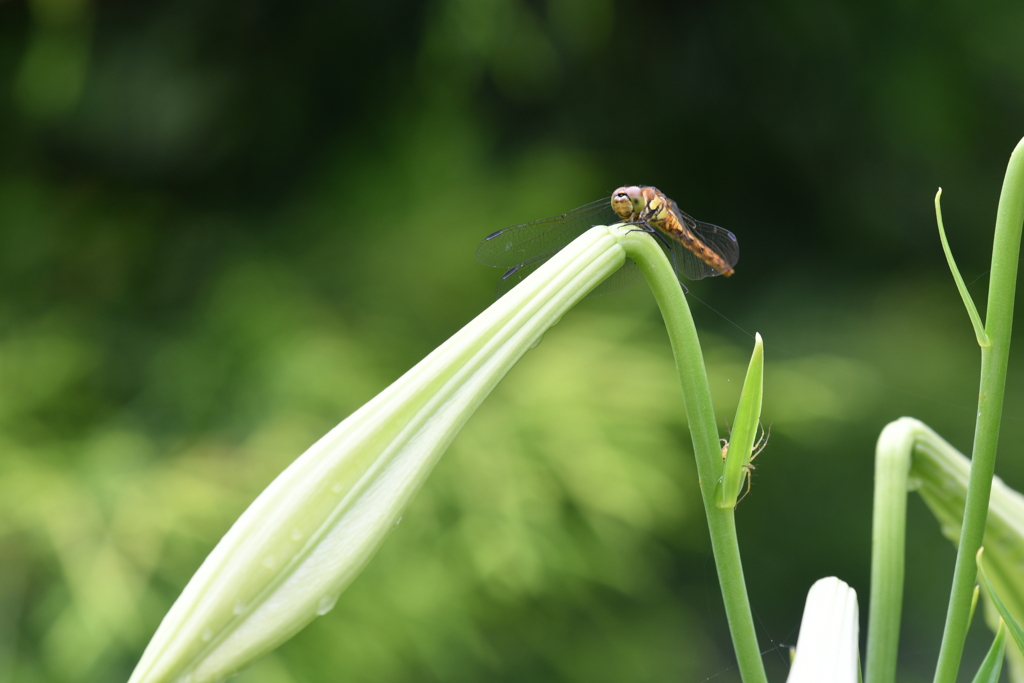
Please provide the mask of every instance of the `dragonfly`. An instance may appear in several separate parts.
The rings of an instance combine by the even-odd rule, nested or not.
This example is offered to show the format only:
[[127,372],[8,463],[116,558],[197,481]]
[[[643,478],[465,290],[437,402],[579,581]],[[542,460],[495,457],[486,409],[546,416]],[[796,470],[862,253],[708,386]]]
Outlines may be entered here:
[[[508,227],[488,235],[477,247],[475,257],[480,264],[507,269],[496,287],[496,297],[500,297],[574,239],[593,226],[622,223],[650,233],[657,239],[669,257],[678,278],[697,280],[716,275],[731,276],[739,257],[738,241],[733,233],[721,227],[696,220],[681,210],[676,203],[653,186],[624,186],[615,190],[610,199],[603,198],[560,215]],[[588,295],[597,296],[620,290],[641,279],[641,270],[628,258],[626,264]]]

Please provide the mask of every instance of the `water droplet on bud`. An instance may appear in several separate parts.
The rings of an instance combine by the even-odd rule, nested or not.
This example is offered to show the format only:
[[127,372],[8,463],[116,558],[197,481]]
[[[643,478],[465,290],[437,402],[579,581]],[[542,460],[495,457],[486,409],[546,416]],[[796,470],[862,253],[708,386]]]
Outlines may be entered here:
[[317,605],[316,614],[319,616],[325,615],[333,609],[338,599],[338,595],[327,595],[320,598]]

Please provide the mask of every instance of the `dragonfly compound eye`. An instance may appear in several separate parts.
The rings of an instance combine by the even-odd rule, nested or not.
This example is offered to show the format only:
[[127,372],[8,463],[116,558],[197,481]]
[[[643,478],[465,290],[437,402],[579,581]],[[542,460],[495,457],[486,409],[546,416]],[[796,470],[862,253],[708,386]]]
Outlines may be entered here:
[[643,199],[640,193],[640,188],[635,186],[629,187],[619,187],[613,194],[611,202],[613,210],[624,220],[629,220],[643,208]]

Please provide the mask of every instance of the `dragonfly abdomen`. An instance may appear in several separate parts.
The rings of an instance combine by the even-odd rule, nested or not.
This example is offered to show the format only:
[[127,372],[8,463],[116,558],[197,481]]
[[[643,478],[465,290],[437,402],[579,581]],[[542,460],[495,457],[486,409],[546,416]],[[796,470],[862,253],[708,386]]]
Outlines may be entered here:
[[720,274],[727,277],[734,273],[734,269],[718,254],[706,245],[689,230],[683,226],[670,214],[665,223],[665,227],[655,226],[678,239],[691,251]]

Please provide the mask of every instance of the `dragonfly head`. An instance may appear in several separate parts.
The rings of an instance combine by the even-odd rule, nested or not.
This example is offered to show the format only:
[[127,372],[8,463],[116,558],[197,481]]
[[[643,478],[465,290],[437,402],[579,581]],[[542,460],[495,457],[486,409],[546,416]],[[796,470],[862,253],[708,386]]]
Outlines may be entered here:
[[638,186],[624,186],[615,190],[611,199],[611,204],[614,211],[624,220],[633,220],[646,207],[646,201],[642,193],[642,188]]

